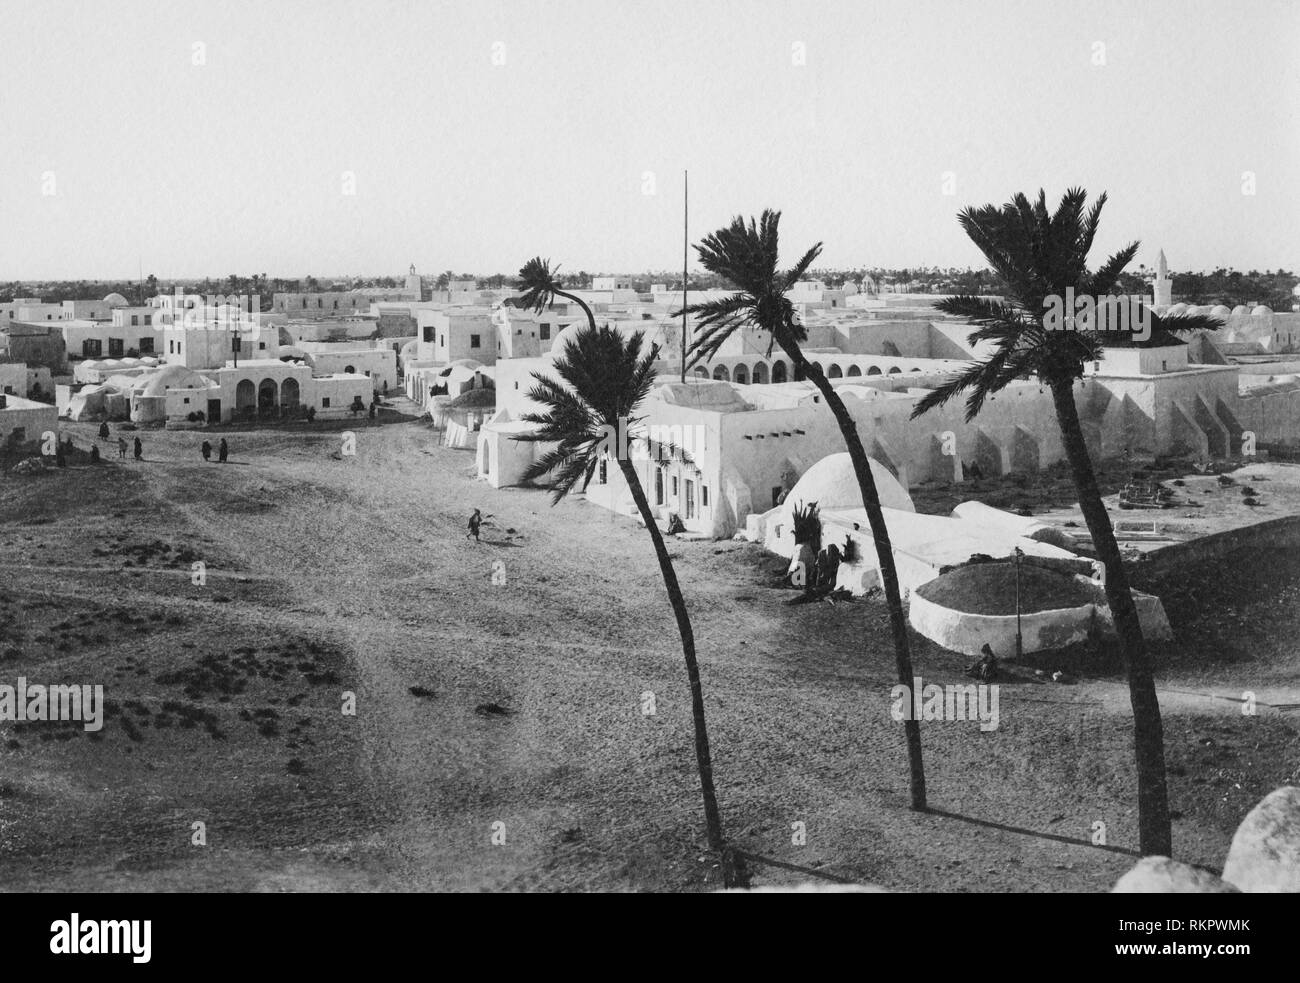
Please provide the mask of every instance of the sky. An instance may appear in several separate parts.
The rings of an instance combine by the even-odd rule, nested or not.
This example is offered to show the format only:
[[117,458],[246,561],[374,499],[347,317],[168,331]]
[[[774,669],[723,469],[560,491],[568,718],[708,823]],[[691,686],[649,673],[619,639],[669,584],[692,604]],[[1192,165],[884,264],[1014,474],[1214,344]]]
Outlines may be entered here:
[[1141,239],[1137,262],[1151,266],[1162,247],[1173,270],[1300,268],[1300,2],[1263,0],[1050,0],[777,1],[773,0],[474,0],[440,3],[387,0],[84,2],[0,0],[6,39],[0,124],[0,279],[180,277],[262,273],[285,277],[455,272],[510,273],[538,253],[567,269],[610,272],[681,269],[683,246],[683,171],[689,171],[691,242],[737,216],[779,208],[785,260],[821,240],[826,268],[986,265],[955,222],[958,211],[1045,188],[1052,203],[1074,184],[1109,195],[1093,259]]

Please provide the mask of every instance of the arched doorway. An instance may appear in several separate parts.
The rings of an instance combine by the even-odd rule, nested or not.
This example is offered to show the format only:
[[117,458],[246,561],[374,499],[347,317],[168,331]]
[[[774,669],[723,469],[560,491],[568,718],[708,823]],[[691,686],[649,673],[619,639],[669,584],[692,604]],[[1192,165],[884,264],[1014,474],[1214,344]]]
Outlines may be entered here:
[[238,383],[236,389],[235,407],[237,413],[256,407],[257,403],[256,388],[251,380],[245,379]]
[[876,376],[882,374],[881,369],[877,366],[873,365],[868,367],[867,374],[869,376]]
[[278,387],[274,379],[266,378],[258,385],[258,407],[259,413],[265,413],[274,412],[277,406]]
[[846,373],[847,377],[859,377],[862,375],[860,367],[856,365],[851,365]]
[[300,387],[297,379],[289,378],[282,383],[280,393],[280,404],[282,411],[291,413],[297,409],[300,403]]
[[888,370],[888,374],[901,374],[901,370],[898,366],[893,366]]
[[787,370],[784,362],[779,360],[772,365],[772,381],[774,384],[787,382]]
[[767,369],[765,364],[760,362],[755,364],[752,374],[752,380],[753,384],[767,384]]
[[837,364],[832,364],[829,369],[828,374],[828,378],[842,378],[842,371]]
[[738,364],[735,368],[733,374],[733,381],[738,384],[747,385],[749,381],[746,367],[742,364]]
[[696,366],[694,370],[694,375],[697,377],[707,379],[709,378],[707,370],[702,366]]
[[717,381],[729,381],[729,374],[726,367],[722,365],[719,365],[715,367],[713,374],[713,379]]

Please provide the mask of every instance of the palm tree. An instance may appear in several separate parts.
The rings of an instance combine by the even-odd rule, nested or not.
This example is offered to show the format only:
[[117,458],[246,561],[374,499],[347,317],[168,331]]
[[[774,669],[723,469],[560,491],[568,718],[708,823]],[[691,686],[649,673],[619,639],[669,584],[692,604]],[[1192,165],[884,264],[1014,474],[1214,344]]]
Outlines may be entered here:
[[1087,191],[1074,187],[1063,196],[1055,214],[1049,214],[1044,191],[1032,205],[1022,193],[1000,208],[992,205],[961,211],[958,221],[1003,282],[1007,300],[963,295],[946,298],[934,306],[943,313],[966,318],[978,327],[968,341],[993,343],[994,351],[926,395],[912,412],[913,419],[968,390],[965,419],[974,419],[987,399],[1014,380],[1036,375],[1049,388],[1084,519],[1105,572],[1105,592],[1120,641],[1133,708],[1141,851],[1146,855],[1170,855],[1171,835],[1162,723],[1152,669],[1113,528],[1099,490],[1072,391],[1088,363],[1102,359],[1104,346],[1183,344],[1173,331],[1219,328],[1217,319],[1198,316],[1160,317],[1150,312],[1151,337],[1144,342],[1110,332],[1050,330],[1043,313],[1070,290],[1079,297],[1108,297],[1140,245],[1135,241],[1110,257],[1093,273],[1086,264],[1106,197],[1104,193],[1086,211]]
[[[757,223],[737,215],[731,224],[705,237],[696,248],[702,265],[737,290],[729,297],[688,306],[685,311],[697,319],[696,336],[687,353],[692,365],[709,360],[737,327],[756,326],[769,332],[769,354],[772,344],[778,345],[792,362],[795,379],[809,379],[821,393],[836,420],[850,455],[877,551],[880,574],[890,615],[898,681],[910,689],[914,684],[908,634],[891,543],[867,455],[849,411],[818,365],[809,363],[799,345],[808,338],[786,294],[807,271],[821,252],[821,242],[814,246],[788,271],[778,270],[779,212],[765,210]],[[919,722],[913,719],[904,722],[910,769],[911,807],[919,812],[927,808]]]
[[[542,412],[522,414],[522,419],[537,426],[532,432],[513,436],[516,440],[557,444],[528,467],[523,480],[531,482],[553,473],[552,504],[556,504],[576,487],[584,491],[611,447],[610,435],[626,431],[630,441],[641,439],[635,428],[643,419],[632,415],[654,386],[658,345],[642,353],[643,332],[638,332],[627,339],[609,327],[597,328],[591,309],[579,297],[565,291],[546,261],[535,257],[520,270],[521,307],[541,312],[558,296],[578,302],[589,322],[553,361],[560,382],[534,371],[536,383],[527,398],[545,408]],[[741,862],[726,846],[713,778],[701,682],[691,621],[675,570],[637,472],[628,453],[615,453],[616,462],[651,538],[680,635],[690,688],[697,764],[699,772],[709,847],[721,855],[724,880],[729,885],[744,882]]]

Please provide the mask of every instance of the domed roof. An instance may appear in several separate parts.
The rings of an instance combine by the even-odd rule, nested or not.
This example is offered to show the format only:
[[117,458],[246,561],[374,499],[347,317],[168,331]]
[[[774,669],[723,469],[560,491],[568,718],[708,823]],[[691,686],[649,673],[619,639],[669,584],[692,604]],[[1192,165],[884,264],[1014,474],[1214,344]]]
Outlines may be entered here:
[[130,306],[130,302],[119,293],[113,292],[103,298],[103,302],[107,303],[112,307],[125,307]]
[[[801,477],[787,496],[783,509],[788,513],[796,505],[808,505],[816,501],[820,512],[835,509],[860,509],[864,507],[850,456],[846,451],[822,458]],[[870,459],[871,471],[882,507],[915,513],[915,507],[907,491],[888,469],[876,460]]]
[[1221,305],[1215,305],[1210,311],[1211,314],[1217,317],[1226,317],[1231,316],[1232,312],[1226,305],[1219,304]]
[[576,342],[576,338],[579,332],[587,326],[585,322],[576,322],[565,327],[556,334],[551,343],[549,354],[553,356],[557,356],[563,353],[566,345],[572,341]]
[[210,384],[205,378],[185,366],[177,364],[168,364],[140,380],[143,384],[140,388],[141,395],[147,397],[163,396],[168,388],[207,388]]
[[1259,305],[1252,309],[1251,314],[1254,316],[1272,314],[1272,309],[1265,305]]
[[1249,313],[1249,309],[1243,304],[1235,306],[1232,310],[1232,315],[1245,315]]

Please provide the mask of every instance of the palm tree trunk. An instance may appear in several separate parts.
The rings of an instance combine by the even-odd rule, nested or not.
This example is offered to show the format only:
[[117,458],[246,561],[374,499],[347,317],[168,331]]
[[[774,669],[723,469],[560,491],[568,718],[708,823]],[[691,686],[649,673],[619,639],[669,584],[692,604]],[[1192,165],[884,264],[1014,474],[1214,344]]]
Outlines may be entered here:
[[1171,831],[1161,717],[1150,660],[1111,521],[1100,494],[1082,430],[1073,393],[1073,379],[1051,384],[1054,405],[1067,457],[1072,469],[1082,513],[1098,558],[1105,567],[1105,592],[1117,632],[1127,675],[1134,721],[1134,740],[1138,789],[1140,851],[1145,855],[1171,856]]
[[[823,396],[835,417],[850,456],[866,510],[877,553],[882,584],[886,597],[893,635],[897,679],[910,692],[915,684],[911,659],[907,622],[903,611],[900,588],[890,540],[868,458],[853,419],[841,399],[820,370],[810,365],[796,343],[778,342],[796,367],[796,379],[801,374],[812,382]],[[927,803],[919,720],[909,719],[904,722],[910,773],[911,809],[925,812]]]
[[730,859],[727,854],[712,772],[711,755],[705,719],[705,711],[692,627],[684,598],[679,585],[672,562],[632,461],[621,459],[617,463],[653,542],[661,572],[678,627],[690,686],[697,764],[700,777],[709,847],[723,855],[724,878],[731,887]]

